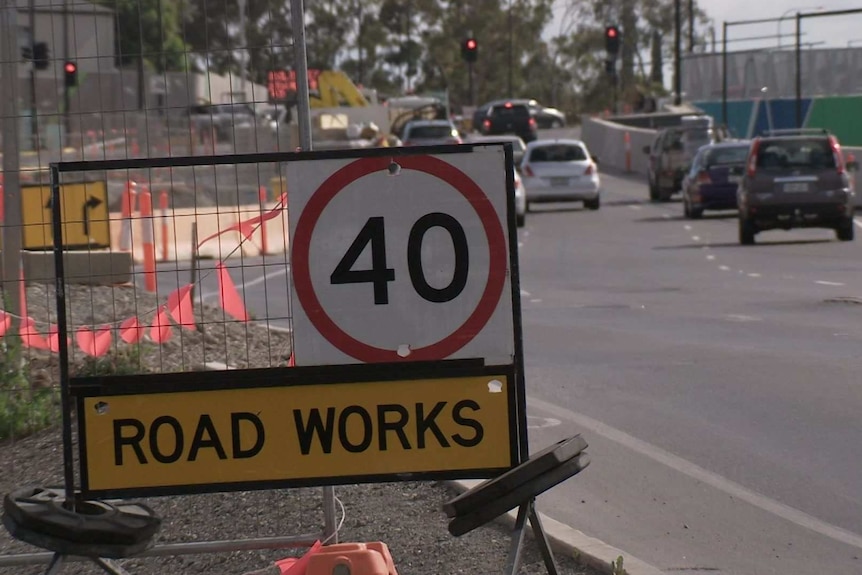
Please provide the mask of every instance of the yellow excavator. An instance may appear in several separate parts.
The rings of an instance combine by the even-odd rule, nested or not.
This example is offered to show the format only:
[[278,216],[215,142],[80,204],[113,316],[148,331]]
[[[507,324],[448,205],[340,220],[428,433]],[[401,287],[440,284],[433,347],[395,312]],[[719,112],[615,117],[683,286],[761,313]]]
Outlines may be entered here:
[[309,104],[311,108],[360,107],[365,107],[371,104],[361,91],[350,79],[347,75],[340,71],[330,70],[309,70]]

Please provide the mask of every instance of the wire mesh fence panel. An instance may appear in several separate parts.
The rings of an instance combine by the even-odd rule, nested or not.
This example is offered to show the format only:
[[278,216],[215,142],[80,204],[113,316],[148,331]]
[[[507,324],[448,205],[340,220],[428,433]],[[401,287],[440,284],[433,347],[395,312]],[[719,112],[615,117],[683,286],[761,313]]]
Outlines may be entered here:
[[[283,164],[277,161],[234,163],[181,163],[168,166],[85,170],[62,174],[59,183],[65,294],[57,301],[52,194],[49,165],[56,163],[213,156],[292,150],[298,145],[281,106],[271,104],[265,83],[269,69],[290,67],[293,58],[288,3],[187,0],[165,2],[158,0],[40,0],[0,3],[2,131],[4,198],[19,206],[3,215],[3,242],[21,240],[18,274],[4,253],[0,338],[0,489],[5,495],[27,484],[63,486],[69,478],[65,475],[59,349],[68,345],[69,377],[106,377],[288,366],[292,351],[288,279],[288,226]],[[145,500],[166,520],[156,544],[174,546],[159,559],[137,559],[127,562],[137,572],[249,572],[285,555],[284,547],[310,545],[323,526],[319,488],[283,490],[159,497]],[[39,550],[0,531],[0,573],[20,573],[23,564],[44,562]],[[183,559],[184,554],[202,552],[190,542],[209,542],[206,551],[224,551],[220,557]],[[76,484],[80,484],[77,427],[71,426]],[[68,565],[63,572],[99,572],[93,564]],[[58,306],[66,310],[65,335],[58,327]],[[264,551],[239,553],[238,548]]]

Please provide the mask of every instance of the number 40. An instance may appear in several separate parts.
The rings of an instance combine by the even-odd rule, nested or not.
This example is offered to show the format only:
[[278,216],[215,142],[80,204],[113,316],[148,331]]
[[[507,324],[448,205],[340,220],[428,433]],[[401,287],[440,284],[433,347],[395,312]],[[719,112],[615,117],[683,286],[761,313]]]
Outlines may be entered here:
[[[469,252],[465,232],[459,222],[450,215],[438,212],[427,214],[418,219],[410,231],[407,248],[407,259],[409,275],[415,291],[425,300],[435,303],[445,303],[458,297],[466,286],[469,268]],[[388,283],[395,280],[395,270],[387,267],[385,239],[385,225],[383,217],[370,217],[331,274],[330,284],[373,283],[374,303],[378,305],[388,304]],[[428,284],[423,267],[421,255],[422,244],[426,233],[433,227],[441,227],[449,233],[454,247],[455,261],[453,277],[448,285],[438,289]],[[352,270],[361,254],[369,243],[371,248],[371,269]]]

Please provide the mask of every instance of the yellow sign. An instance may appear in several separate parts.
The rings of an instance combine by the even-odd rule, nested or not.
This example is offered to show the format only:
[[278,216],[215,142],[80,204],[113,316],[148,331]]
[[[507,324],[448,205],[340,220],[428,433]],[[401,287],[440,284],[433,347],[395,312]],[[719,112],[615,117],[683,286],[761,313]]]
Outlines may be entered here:
[[201,485],[305,482],[312,485],[314,479],[350,478],[392,476],[392,480],[411,474],[507,469],[514,465],[512,446],[516,440],[510,413],[514,395],[508,376],[485,375],[421,380],[323,384],[84,397],[81,404],[84,430],[81,453],[85,491],[157,490],[162,494]]
[[[63,246],[69,248],[102,248],[110,246],[110,231],[108,209],[108,199],[106,181],[61,185],[61,213],[63,224]],[[53,249],[53,242],[51,188],[46,186],[21,186],[23,230],[22,245],[24,249]]]

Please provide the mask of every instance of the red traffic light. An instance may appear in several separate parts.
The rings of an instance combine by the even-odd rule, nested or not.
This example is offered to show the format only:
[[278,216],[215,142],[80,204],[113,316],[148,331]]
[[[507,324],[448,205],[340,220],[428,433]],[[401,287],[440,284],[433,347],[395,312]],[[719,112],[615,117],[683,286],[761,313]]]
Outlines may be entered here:
[[77,65],[73,62],[66,62],[64,66],[64,69],[66,73],[71,74],[75,73],[77,70]]
[[476,40],[474,39],[468,39],[466,42],[466,46],[468,50],[475,50],[477,46]]
[[606,33],[609,38],[614,38],[617,36],[617,32],[616,28],[608,28]]

